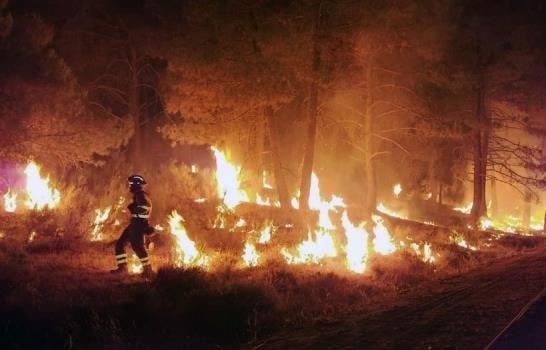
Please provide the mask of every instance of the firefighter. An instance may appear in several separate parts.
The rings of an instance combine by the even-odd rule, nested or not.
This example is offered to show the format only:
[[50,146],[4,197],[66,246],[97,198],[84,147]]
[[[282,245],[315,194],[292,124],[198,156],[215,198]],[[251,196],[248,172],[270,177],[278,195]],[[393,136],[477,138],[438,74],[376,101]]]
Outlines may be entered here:
[[153,273],[148,254],[145,247],[144,241],[145,235],[153,233],[154,229],[149,224],[148,220],[151,214],[152,204],[146,192],[144,192],[143,187],[146,183],[143,177],[139,175],[132,175],[128,177],[129,189],[133,196],[133,202],[127,207],[131,215],[131,219],[130,223],[116,242],[115,249],[117,268],[111,271],[113,273],[127,273],[127,255],[125,251],[125,247],[129,242],[132,248],[137,255],[143,267],[143,277],[151,277]]

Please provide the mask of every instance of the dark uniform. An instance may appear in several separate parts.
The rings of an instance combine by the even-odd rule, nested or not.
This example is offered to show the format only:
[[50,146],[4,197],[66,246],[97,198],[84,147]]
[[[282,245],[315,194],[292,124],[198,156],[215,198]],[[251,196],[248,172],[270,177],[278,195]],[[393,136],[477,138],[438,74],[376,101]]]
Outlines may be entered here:
[[[133,195],[133,202],[127,207],[131,214],[131,219],[130,223],[123,232],[116,243],[115,248],[116,260],[118,267],[114,272],[123,272],[127,271],[127,255],[125,251],[126,244],[130,243],[132,248],[139,258],[144,269],[144,273],[147,274],[151,272],[151,267],[149,257],[145,247],[144,240],[145,235],[152,233],[154,230],[149,224],[148,220],[152,209],[152,205],[147,193],[143,191],[142,186],[145,183],[141,176],[135,175],[129,178],[129,181]],[[130,180],[135,177],[143,182],[136,181],[136,183]]]

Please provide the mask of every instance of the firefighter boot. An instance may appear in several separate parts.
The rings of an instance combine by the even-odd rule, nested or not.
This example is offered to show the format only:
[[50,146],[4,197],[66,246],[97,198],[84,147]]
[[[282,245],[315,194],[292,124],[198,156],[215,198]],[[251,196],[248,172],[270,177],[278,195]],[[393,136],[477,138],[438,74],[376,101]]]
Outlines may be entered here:
[[154,277],[154,273],[151,265],[149,263],[148,265],[144,265],[143,268],[142,277],[147,278],[145,279],[150,279]]
[[119,264],[117,268],[112,270],[110,270],[110,273],[118,275],[124,275],[128,273],[127,264]]

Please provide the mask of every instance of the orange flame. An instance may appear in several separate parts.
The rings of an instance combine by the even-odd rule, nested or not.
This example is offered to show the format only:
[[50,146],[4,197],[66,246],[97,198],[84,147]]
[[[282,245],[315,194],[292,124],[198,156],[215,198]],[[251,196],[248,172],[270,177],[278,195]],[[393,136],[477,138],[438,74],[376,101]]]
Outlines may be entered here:
[[4,195],[3,197],[4,199],[4,210],[7,212],[13,213],[16,211],[17,205],[16,201],[17,195],[16,193],[12,193],[10,188]]
[[27,181],[26,186],[28,197],[26,204],[27,208],[40,210],[45,207],[52,208],[56,207],[60,201],[60,192],[56,189],[49,188],[49,178],[41,178],[39,166],[34,161],[30,161],[25,170],[25,173],[27,177]]

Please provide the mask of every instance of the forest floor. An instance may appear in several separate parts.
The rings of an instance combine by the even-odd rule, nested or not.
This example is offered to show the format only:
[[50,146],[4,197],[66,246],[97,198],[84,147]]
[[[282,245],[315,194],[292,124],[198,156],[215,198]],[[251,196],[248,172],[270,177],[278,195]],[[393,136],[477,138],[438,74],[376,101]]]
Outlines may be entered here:
[[[542,245],[519,256],[493,261],[463,274],[419,285],[414,289],[404,293],[391,303],[379,306],[373,312],[348,314],[328,322],[285,331],[249,345],[253,349],[483,349],[518,313],[525,305],[546,287],[546,245]],[[494,349],[546,349],[546,334],[543,329],[546,316],[546,301],[543,297],[530,311],[532,317],[527,317],[497,343]]]
[[[435,271],[427,264],[403,254],[381,258],[383,262],[371,263],[373,272],[366,276],[346,276],[304,267],[273,263],[250,269],[227,268],[207,273],[199,269],[162,269],[155,280],[146,281],[134,274],[121,279],[107,273],[113,266],[112,243],[72,242],[63,239],[23,242],[5,238],[0,241],[0,349],[48,348],[63,349],[129,348],[134,349],[198,349],[207,348],[288,349],[483,349],[523,307],[530,300],[546,286],[546,237],[516,236],[506,242],[511,248],[494,247],[488,252],[457,251],[460,261],[467,261],[467,265],[456,272]],[[151,254],[157,263],[160,250]]]

